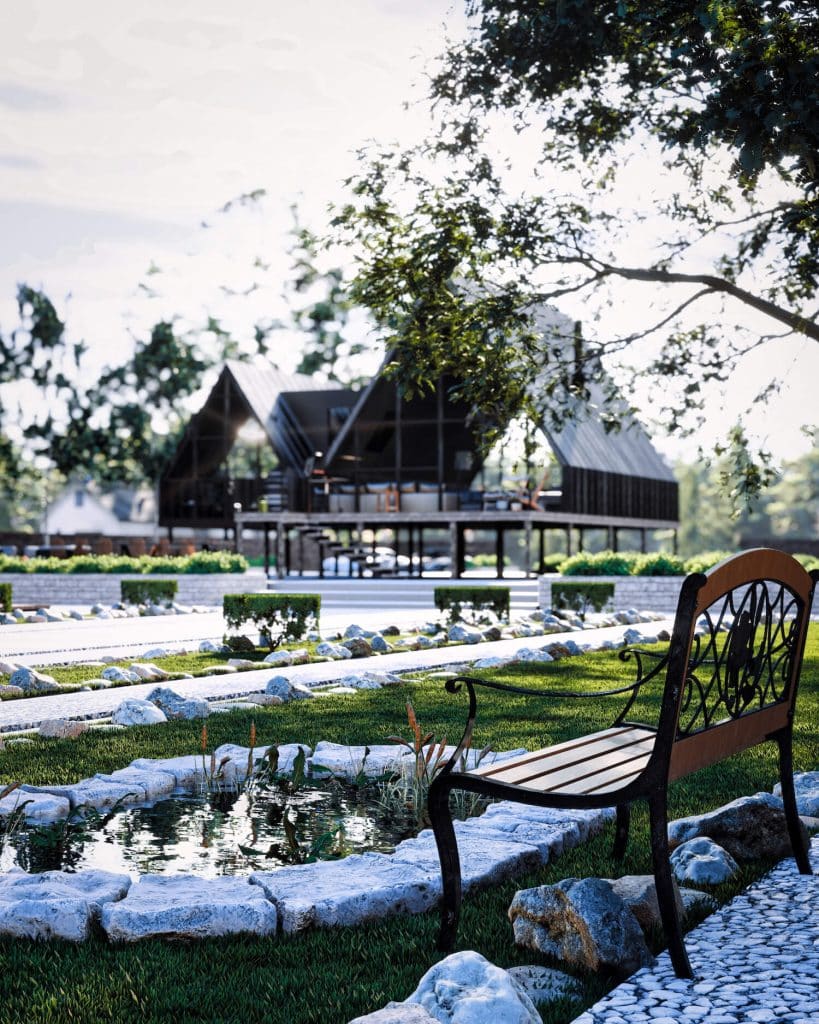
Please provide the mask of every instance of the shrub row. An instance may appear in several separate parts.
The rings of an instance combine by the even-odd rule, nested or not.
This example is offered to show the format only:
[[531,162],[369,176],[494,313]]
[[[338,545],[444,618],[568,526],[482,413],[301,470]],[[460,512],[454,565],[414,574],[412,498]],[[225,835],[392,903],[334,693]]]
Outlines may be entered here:
[[[253,623],[259,630],[264,642],[273,650],[284,641],[296,642],[304,637],[308,630],[318,628],[321,602],[321,597],[317,594],[225,594],[223,600],[223,615],[229,628],[239,630],[246,623]],[[239,648],[237,636],[226,636],[225,642],[230,646]]]
[[510,599],[510,588],[501,586],[440,586],[434,588],[434,606],[440,611],[447,614],[450,624],[462,620],[465,608],[469,610],[471,621],[476,622],[486,621],[485,612],[492,611],[497,618],[509,619]]
[[225,552],[200,552],[189,556],[146,556],[134,557],[122,555],[79,555],[66,558],[32,558],[4,556],[0,555],[0,573],[107,573],[169,574],[241,573],[247,571],[248,563],[243,556]]
[[[664,553],[644,554],[633,552],[621,552],[604,551],[596,553],[581,553],[562,560],[557,569],[564,576],[680,576],[695,572],[705,572],[731,555],[730,551],[714,551],[701,553],[686,560],[674,555]],[[794,555],[808,571],[819,567],[819,558],[811,555]]]
[[553,583],[551,594],[553,607],[559,610],[569,609],[584,617],[590,606],[597,612],[603,611],[614,596],[615,587],[613,583],[595,582],[589,582],[580,583]]
[[146,579],[144,580],[120,580],[120,586],[121,598],[122,602],[136,604],[173,602],[178,590],[178,582],[174,580],[158,580]]

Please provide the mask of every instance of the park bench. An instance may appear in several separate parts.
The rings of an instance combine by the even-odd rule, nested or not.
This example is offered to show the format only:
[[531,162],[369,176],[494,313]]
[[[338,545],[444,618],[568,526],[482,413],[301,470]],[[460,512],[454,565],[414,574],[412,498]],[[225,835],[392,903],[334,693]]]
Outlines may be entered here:
[[[666,654],[628,647],[619,653],[622,660],[634,659],[637,671],[633,684],[589,695],[523,688],[467,676],[456,676],[445,683],[450,693],[468,690],[469,708],[465,731],[454,753],[430,786],[429,811],[441,864],[443,887],[439,949],[450,952],[454,945],[461,900],[460,860],[449,805],[450,791],[460,789],[501,799],[554,808],[617,808],[613,856],[622,860],[627,845],[631,803],[645,799],[649,809],[651,853],[661,919],[676,975],[693,977],[682,936],[669,857],[667,809],[668,783],[768,740],[778,744],[780,778],[788,834],[800,873],[812,873],[797,811],[792,774],[792,731],[795,701],[813,594],[819,571],[807,573],[793,557],[770,549],[755,549],[730,558],[706,573],[689,574],[682,585],[671,639]],[[477,713],[476,689],[480,687],[547,700],[624,695],[626,704],[610,728],[465,773],[453,770],[471,741]],[[648,684],[659,685],[664,672],[665,682],[655,723],[629,721],[629,712]]]

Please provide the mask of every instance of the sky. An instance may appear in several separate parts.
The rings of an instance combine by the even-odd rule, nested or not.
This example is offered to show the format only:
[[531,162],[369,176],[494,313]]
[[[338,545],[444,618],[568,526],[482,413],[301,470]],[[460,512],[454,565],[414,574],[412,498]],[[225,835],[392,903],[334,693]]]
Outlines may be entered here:
[[[257,319],[286,317],[287,247],[294,202],[304,223],[319,231],[326,225],[326,204],[343,196],[341,180],[355,168],[355,149],[370,139],[409,141],[429,126],[429,113],[422,102],[424,62],[441,51],[447,33],[456,37],[464,32],[463,4],[446,0],[212,0],[144,0],[130,5],[92,0],[31,0],[5,7],[0,45],[0,332],[16,324],[15,291],[20,282],[45,290],[68,325],[68,337],[90,345],[89,374],[126,356],[134,341],[159,319],[176,316],[183,328],[213,314],[238,337],[248,337]],[[782,457],[807,444],[796,429],[812,405],[812,382],[819,370],[814,343],[794,342],[776,351],[776,368],[788,370],[785,397],[760,420],[760,439]],[[725,428],[750,386],[741,374],[727,397],[713,399],[708,429]],[[288,369],[297,353],[291,337],[281,334],[273,356]],[[697,443],[657,438],[661,451],[690,456]],[[767,375],[770,352],[748,368],[748,380]],[[236,198],[259,189],[267,191],[262,201],[242,204]]]

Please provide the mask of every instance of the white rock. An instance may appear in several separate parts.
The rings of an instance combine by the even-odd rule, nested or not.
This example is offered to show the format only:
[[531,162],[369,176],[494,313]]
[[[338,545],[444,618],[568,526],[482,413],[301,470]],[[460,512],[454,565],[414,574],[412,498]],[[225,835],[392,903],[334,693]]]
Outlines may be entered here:
[[88,938],[92,921],[99,917],[102,908],[123,898],[131,884],[130,877],[103,871],[87,870],[72,874],[60,871],[51,871],[32,875],[21,872],[14,872],[0,876],[0,934],[39,939],[57,938],[78,942]]
[[121,702],[112,714],[111,719],[114,724],[126,726],[159,724],[167,721],[167,717],[164,712],[150,701],[130,698]]
[[[794,785],[796,793],[797,807],[800,815],[811,817],[819,817],[819,771],[799,773],[794,776]],[[781,786],[778,782],[774,789],[774,794],[781,798]]]
[[400,763],[409,753],[405,748],[397,744],[375,744],[369,747],[358,745],[347,745],[321,741],[316,746],[308,765],[311,770],[318,773],[323,769],[329,770],[333,775],[353,779],[363,770],[367,778],[374,778],[400,769]]
[[104,906],[101,917],[102,927],[112,941],[132,941],[153,936],[174,936],[198,938],[246,933],[261,935],[275,935],[277,923],[276,909],[259,887],[251,885],[247,878],[221,877],[209,879],[190,875],[161,876],[144,874],[130,889],[125,899],[118,903]]
[[287,677],[279,675],[273,677],[266,683],[265,694],[280,697],[285,703],[292,700],[311,699],[315,696],[309,688],[303,685],[291,682]]
[[348,1024],[435,1024],[435,1019],[422,1007],[416,1004],[390,1002],[386,1007],[372,1013],[357,1017]]
[[67,798],[73,811],[83,806],[92,806],[99,810],[108,810],[119,802],[127,804],[146,801],[144,789],[137,785],[128,785],[95,779],[85,779],[74,785],[41,786],[37,787],[39,791]]
[[509,967],[507,972],[529,996],[535,1004],[553,1001],[560,998],[570,997],[579,993],[580,985],[576,978],[559,970],[537,965]]
[[[461,822],[455,821],[455,829],[461,864],[462,882],[465,889],[501,881],[513,873],[522,870],[534,870],[544,862],[537,846],[521,843],[510,844],[506,839],[491,839]],[[417,837],[403,841],[396,846],[393,859],[413,866],[427,873],[440,875],[440,863],[432,830],[423,830]]]
[[137,674],[141,679],[149,681],[168,679],[168,673],[151,663],[132,663],[129,667],[131,671]]
[[153,800],[173,792],[176,788],[176,780],[173,774],[159,770],[143,769],[130,766],[126,768],[117,770],[110,774],[97,773],[94,778],[101,781],[122,784],[143,791],[145,800]]
[[142,681],[142,677],[135,672],[129,669],[123,669],[116,666],[109,666],[100,673],[101,677],[113,682],[121,682],[134,683]]
[[690,882],[702,884],[717,884],[730,878],[738,869],[737,863],[727,851],[706,837],[698,837],[682,844],[671,853],[670,860],[675,877],[681,882]]
[[278,651],[273,651],[264,658],[264,663],[268,665],[283,667],[292,665],[293,661],[291,653],[285,649]]
[[209,769],[209,755],[206,759],[201,755],[185,755],[173,758],[155,759],[143,758],[135,759],[129,767],[137,769],[162,772],[173,776],[178,787],[189,789],[195,789]]
[[464,951],[453,954],[436,964],[422,977],[416,990],[405,1002],[421,1005],[434,1019],[444,1024],[542,1024],[540,1015],[526,992],[508,972],[494,965],[475,951]]
[[24,804],[23,811],[26,822],[38,824],[51,823],[68,817],[71,812],[71,806],[68,798],[38,791],[32,787],[22,786],[0,801],[0,818],[13,814]]
[[251,875],[251,881],[262,888],[277,907],[282,927],[287,934],[313,927],[348,926],[398,913],[422,913],[435,905],[441,893],[440,866],[418,868],[380,853],[353,854],[339,861],[320,861],[315,863],[282,868],[273,872],[258,872]]

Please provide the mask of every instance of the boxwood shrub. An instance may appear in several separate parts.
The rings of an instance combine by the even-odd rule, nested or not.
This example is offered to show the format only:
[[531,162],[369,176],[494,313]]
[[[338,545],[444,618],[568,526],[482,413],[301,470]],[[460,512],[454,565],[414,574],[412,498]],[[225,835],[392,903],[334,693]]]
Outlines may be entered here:
[[642,554],[634,565],[633,574],[640,576],[678,576],[686,574],[686,566],[684,561],[677,556],[664,553]]
[[[223,600],[223,614],[229,629],[239,630],[246,623],[253,623],[259,630],[264,642],[273,650],[284,641],[297,641],[303,638],[308,630],[318,628],[321,600],[318,594],[280,594],[225,594]],[[230,646],[235,637],[227,635],[224,641]]]
[[9,612],[12,610],[12,585],[9,583],[0,583],[0,611]]
[[434,602],[437,609],[447,615],[450,624],[463,620],[465,608],[470,612],[469,621],[476,623],[488,621],[486,612],[492,611],[497,618],[509,619],[510,599],[510,587],[494,586],[440,586],[434,588]]
[[614,596],[615,587],[614,583],[589,581],[590,582],[559,582],[553,583],[551,588],[552,606],[558,610],[568,609],[576,612],[583,618],[591,606],[597,613],[604,610]]
[[41,558],[12,557],[0,555],[0,573],[109,573],[154,574],[241,573],[248,570],[248,562],[243,556],[227,552],[201,552],[188,556],[143,556],[135,557],[123,555],[81,555],[64,558],[51,557]]
[[582,552],[568,558],[561,563],[560,569],[561,575],[574,576],[624,576],[632,574],[635,565],[640,557],[637,553],[631,552],[616,553],[608,550],[596,553]]
[[172,580],[143,579],[145,580],[120,580],[121,600],[126,603],[136,604],[172,602],[176,596],[178,589],[178,581]]

